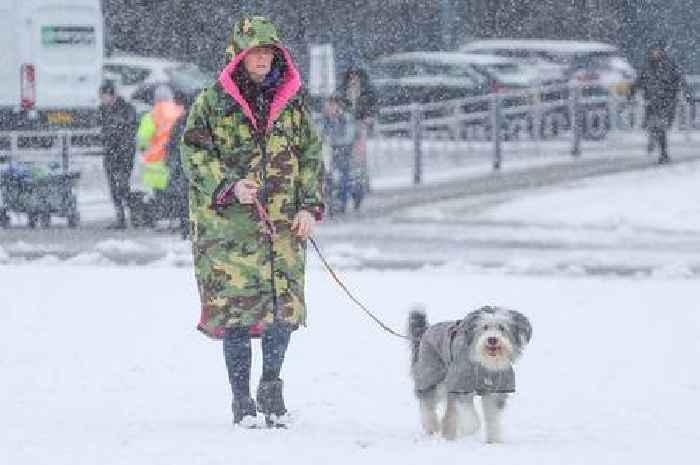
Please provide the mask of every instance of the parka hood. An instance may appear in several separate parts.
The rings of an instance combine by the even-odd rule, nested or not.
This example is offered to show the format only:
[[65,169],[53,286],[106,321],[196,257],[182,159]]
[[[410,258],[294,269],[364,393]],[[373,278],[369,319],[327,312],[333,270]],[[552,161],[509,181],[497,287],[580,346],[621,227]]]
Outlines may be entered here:
[[226,50],[226,58],[228,63],[241,52],[252,47],[269,46],[282,47],[279,33],[275,25],[267,18],[260,16],[246,16],[239,21],[234,27],[230,37],[228,46]]
[[234,73],[247,53],[254,47],[265,46],[274,46],[285,64],[284,69],[284,74],[281,78],[281,82],[271,104],[267,130],[269,129],[287,104],[299,91],[302,84],[300,74],[289,53],[282,45],[276,28],[273,23],[263,17],[245,17],[235,25],[226,54],[229,61],[220,74],[218,80],[224,91],[234,99],[241,107],[244,113],[252,123],[254,127],[258,129],[258,124],[248,103],[243,97],[240,90],[233,78]]

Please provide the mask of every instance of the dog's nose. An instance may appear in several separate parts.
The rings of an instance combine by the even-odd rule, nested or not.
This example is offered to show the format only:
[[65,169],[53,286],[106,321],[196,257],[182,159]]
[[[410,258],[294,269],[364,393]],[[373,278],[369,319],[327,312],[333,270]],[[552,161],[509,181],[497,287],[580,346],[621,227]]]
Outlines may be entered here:
[[487,343],[490,345],[497,345],[498,343],[498,339],[495,337],[490,337],[487,339]]

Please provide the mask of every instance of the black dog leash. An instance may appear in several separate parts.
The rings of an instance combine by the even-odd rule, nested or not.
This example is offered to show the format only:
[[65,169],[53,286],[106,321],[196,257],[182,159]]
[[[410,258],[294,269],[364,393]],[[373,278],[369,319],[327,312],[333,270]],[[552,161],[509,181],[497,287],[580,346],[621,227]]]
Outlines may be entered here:
[[325,258],[313,237],[309,237],[308,239],[311,243],[326,269],[335,281],[340,287],[356,305],[385,331],[394,336],[411,341],[413,340],[413,338],[399,333],[390,328],[370,311],[353,295],[339,278],[333,269]]

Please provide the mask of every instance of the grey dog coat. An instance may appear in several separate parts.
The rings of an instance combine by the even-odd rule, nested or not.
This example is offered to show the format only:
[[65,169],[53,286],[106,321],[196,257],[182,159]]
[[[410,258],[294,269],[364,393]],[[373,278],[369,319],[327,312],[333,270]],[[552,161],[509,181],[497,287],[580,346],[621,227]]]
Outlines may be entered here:
[[418,359],[413,365],[412,372],[416,391],[420,392],[428,390],[443,382],[448,392],[455,394],[468,394],[475,393],[479,395],[495,393],[510,393],[515,392],[515,378],[512,365],[502,371],[491,371],[470,359],[470,335],[456,322],[442,322],[430,326],[423,335],[420,343]]

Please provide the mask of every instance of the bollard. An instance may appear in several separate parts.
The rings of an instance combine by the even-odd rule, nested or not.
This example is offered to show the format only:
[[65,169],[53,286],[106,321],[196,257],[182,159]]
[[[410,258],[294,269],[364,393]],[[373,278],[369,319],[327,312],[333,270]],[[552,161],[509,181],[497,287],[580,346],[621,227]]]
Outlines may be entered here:
[[67,173],[69,169],[69,148],[68,133],[64,132],[60,134],[62,147],[61,145],[62,165],[63,173]]
[[422,149],[421,145],[422,131],[422,123],[421,125],[422,113],[419,104],[413,104],[411,110],[411,128],[414,150],[414,163],[413,184],[421,184],[422,178]]

